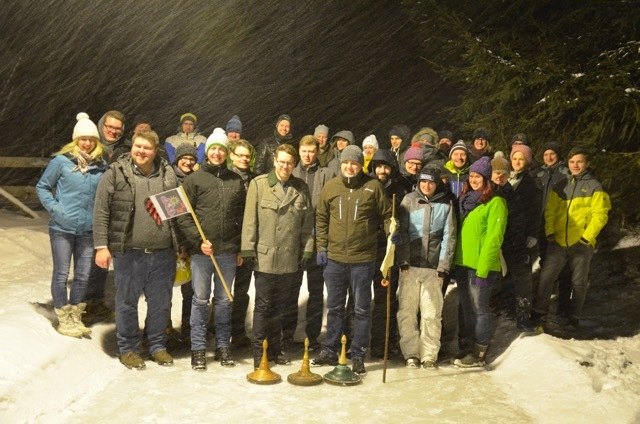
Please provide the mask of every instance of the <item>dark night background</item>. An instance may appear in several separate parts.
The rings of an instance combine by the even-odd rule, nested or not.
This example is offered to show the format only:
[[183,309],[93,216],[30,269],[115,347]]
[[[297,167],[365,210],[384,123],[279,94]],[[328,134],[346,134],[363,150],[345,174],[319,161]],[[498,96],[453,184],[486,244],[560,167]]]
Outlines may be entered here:
[[86,111],[95,122],[110,108],[124,111],[130,123],[137,114],[148,115],[162,140],[176,131],[180,114],[189,111],[198,115],[200,131],[207,137],[216,126],[224,127],[231,116],[238,113],[244,125],[244,138],[254,141],[272,132],[278,114],[291,114],[295,138],[311,132],[318,123],[329,125],[331,133],[343,129],[353,129],[358,143],[372,131],[384,141],[392,124],[407,123],[412,129],[427,125],[441,127],[444,119],[437,114],[452,93],[418,56],[419,44],[414,25],[408,20],[399,1],[329,1],[265,2],[124,0],[100,1],[75,0],[38,2],[3,1],[1,17],[4,36],[0,46],[3,59],[0,119],[1,155],[47,155],[69,141],[77,112]]

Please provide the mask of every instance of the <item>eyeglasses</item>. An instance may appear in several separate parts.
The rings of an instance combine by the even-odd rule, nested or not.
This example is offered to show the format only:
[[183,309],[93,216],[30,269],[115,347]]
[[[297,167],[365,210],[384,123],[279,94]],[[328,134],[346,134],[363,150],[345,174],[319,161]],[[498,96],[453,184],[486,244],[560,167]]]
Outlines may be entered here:
[[275,162],[280,166],[280,167],[285,168],[293,167],[295,163],[291,162],[279,161],[279,160]]
[[246,159],[250,159],[251,157],[251,155],[249,154],[238,154],[234,152],[233,154],[238,157],[241,158]]
[[192,157],[186,156],[184,156],[180,158],[180,161],[191,162],[195,163],[196,161],[196,159]]
[[406,166],[413,168],[417,168],[422,166],[422,163],[420,162],[406,162]]
[[109,125],[104,124],[104,127],[109,130],[115,132],[120,132],[122,131],[122,127],[116,127]]

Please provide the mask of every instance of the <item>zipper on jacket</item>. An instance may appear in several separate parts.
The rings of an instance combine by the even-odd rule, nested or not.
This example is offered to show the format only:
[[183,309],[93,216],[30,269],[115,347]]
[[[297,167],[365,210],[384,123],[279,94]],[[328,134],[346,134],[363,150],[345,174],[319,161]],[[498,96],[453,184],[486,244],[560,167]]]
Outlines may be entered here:
[[357,219],[357,214],[359,201],[359,197],[356,201],[355,205],[354,214],[354,221],[358,220]]
[[572,179],[574,182],[573,191],[572,189],[571,197],[567,205],[566,215],[565,232],[565,241],[566,247],[569,247],[568,239],[569,221],[569,213],[571,204],[574,198],[575,191],[577,187],[577,182],[578,184],[577,178],[573,177]]
[[339,219],[342,220],[342,196],[340,196],[339,201]]

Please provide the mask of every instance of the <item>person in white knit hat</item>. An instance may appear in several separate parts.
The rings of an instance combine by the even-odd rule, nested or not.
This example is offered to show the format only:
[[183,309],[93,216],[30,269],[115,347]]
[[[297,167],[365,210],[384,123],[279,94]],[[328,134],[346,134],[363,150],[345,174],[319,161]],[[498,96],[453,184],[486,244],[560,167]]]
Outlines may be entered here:
[[369,173],[368,166],[378,149],[379,149],[377,140],[375,135],[371,134],[364,139],[362,143],[362,148],[364,156],[364,160],[363,173]]
[[[77,121],[73,130],[72,140],[55,153],[36,186],[37,193],[41,202],[50,215],[49,227],[53,264],[53,272],[51,287],[54,309],[58,319],[57,331],[64,335],[78,337],[89,335],[92,331],[84,326],[81,319],[86,307],[86,292],[93,255],[92,221],[95,194],[98,183],[106,168],[106,163],[102,157],[103,152],[97,127],[85,112],[81,112],[76,117]],[[69,295],[67,291],[67,283],[72,257],[74,262],[74,273]]]

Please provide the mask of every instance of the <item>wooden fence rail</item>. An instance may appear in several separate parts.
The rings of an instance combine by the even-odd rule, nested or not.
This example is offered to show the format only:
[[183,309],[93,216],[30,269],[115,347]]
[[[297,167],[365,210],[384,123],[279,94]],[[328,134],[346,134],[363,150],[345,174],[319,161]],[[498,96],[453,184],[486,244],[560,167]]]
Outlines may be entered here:
[[[0,186],[3,192],[0,196],[0,205],[4,199],[14,205],[29,215],[25,208],[30,210],[29,207],[36,207],[40,205],[39,201],[36,194],[35,186],[19,185]],[[0,156],[0,168],[45,168],[51,158],[37,157],[14,157]],[[10,196],[6,195],[7,192]]]

